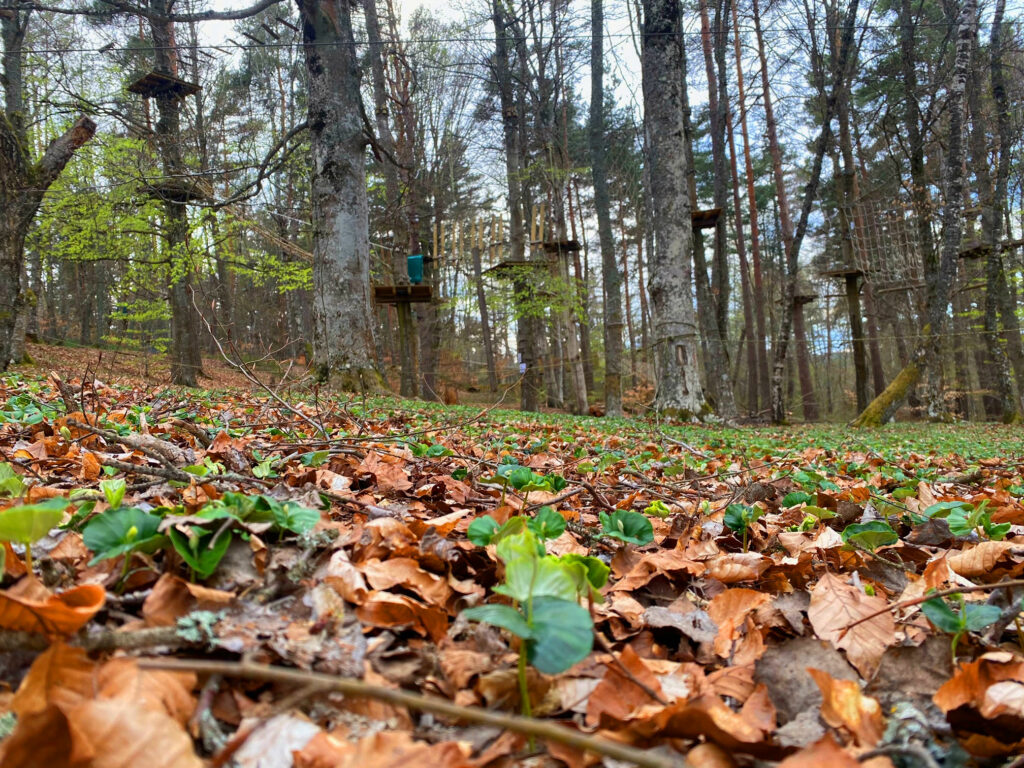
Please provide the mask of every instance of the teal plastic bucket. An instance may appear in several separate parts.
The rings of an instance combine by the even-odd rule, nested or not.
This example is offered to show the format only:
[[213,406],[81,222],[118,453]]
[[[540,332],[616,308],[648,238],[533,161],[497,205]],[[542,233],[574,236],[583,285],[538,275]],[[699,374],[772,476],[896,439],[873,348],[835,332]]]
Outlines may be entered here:
[[423,282],[424,266],[424,258],[422,254],[414,254],[407,257],[407,269],[409,278],[411,283],[417,285]]

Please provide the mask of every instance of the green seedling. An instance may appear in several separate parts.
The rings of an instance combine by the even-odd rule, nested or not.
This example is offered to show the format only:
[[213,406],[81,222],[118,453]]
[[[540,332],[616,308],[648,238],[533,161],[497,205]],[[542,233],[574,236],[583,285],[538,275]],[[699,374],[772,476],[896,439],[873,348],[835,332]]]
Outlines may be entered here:
[[760,507],[740,504],[731,504],[727,507],[723,522],[731,531],[742,534],[742,542],[743,552],[748,552],[749,536],[749,527],[765,513]]
[[801,491],[788,493],[782,500],[782,506],[788,508],[796,506],[800,504],[808,504],[814,501],[815,497],[808,493]]
[[[0,512],[0,541],[22,544],[25,549],[25,563],[29,573],[33,573],[33,561],[31,545],[46,536],[49,531],[60,523],[70,502],[65,497],[56,497],[34,504],[9,508]],[[0,548],[0,573],[2,573],[6,551]]]
[[207,578],[212,574],[223,558],[233,539],[233,533],[228,529],[208,530],[200,526],[190,525],[168,529],[168,535],[171,543],[175,550],[192,570],[194,574],[202,578]]
[[642,546],[649,544],[653,541],[653,527],[649,519],[643,514],[628,510],[616,510],[610,514],[604,511],[600,512],[600,520],[602,524],[601,537],[617,539],[624,542]]
[[325,450],[310,452],[299,455],[299,459],[303,466],[316,468],[321,466],[329,460],[331,454],[326,449]]
[[969,504],[955,509],[950,512],[948,519],[950,530],[955,536],[968,536],[974,531],[993,541],[1001,541],[1011,529],[1011,523],[994,524],[988,509],[988,500],[982,500],[977,506]]
[[137,552],[151,554],[165,545],[167,538],[158,532],[162,518],[134,507],[117,507],[92,518],[82,530],[83,543],[95,554],[89,564],[93,565],[104,560],[124,555],[124,562],[121,575],[121,582],[127,576],[132,553]]
[[26,487],[24,482],[20,475],[15,472],[11,464],[4,462],[0,462],[0,496],[20,497],[24,492]]
[[959,610],[954,610],[945,600],[935,597],[923,603],[922,610],[931,623],[941,631],[952,635],[951,648],[952,659],[955,663],[958,642],[968,632],[980,630],[995,623],[1001,617],[1001,610],[998,606],[983,604],[966,603],[962,595],[952,596]]
[[671,514],[671,510],[661,499],[654,499],[644,510],[645,514],[661,518],[666,518]]
[[520,531],[502,536],[497,542],[497,553],[505,568],[505,580],[495,588],[495,592],[512,599],[513,605],[491,604],[470,608],[462,613],[467,619],[488,623],[505,629],[522,640],[517,673],[523,714],[529,718],[532,712],[527,679],[527,665],[531,664],[544,674],[559,674],[585,658],[593,647],[593,627],[590,615],[578,602],[581,573],[590,587],[589,576],[592,570],[577,560],[558,558],[545,554],[542,541],[522,522]]
[[126,482],[122,479],[109,479],[100,482],[99,487],[111,509],[116,509],[120,507],[126,492]]

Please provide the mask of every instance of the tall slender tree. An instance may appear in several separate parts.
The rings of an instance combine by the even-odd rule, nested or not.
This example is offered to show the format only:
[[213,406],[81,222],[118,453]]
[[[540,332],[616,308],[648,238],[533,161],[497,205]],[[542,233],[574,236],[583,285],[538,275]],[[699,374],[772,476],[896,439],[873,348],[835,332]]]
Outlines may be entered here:
[[589,124],[589,145],[594,191],[594,203],[597,216],[601,258],[604,315],[605,376],[604,389],[606,415],[613,417],[622,417],[622,337],[623,325],[621,291],[621,277],[618,269],[611,218],[607,173],[606,139],[604,125],[604,56],[603,51],[604,29],[603,0],[592,0],[591,89]]

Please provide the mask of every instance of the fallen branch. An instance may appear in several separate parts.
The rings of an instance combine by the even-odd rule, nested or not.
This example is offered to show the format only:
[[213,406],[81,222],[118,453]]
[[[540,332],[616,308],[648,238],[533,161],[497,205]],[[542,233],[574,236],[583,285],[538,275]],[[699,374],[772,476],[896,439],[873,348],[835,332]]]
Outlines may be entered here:
[[76,428],[84,430],[101,437],[109,443],[114,444],[121,444],[138,451],[170,468],[177,468],[194,462],[194,456],[190,456],[181,448],[167,441],[148,434],[135,434],[121,435],[114,431],[105,429],[73,419],[69,418],[67,424]]
[[[80,647],[90,652],[98,652],[118,650],[139,650],[162,646],[177,648],[193,646],[205,646],[208,640],[189,640],[181,635],[178,626],[147,628],[129,631],[105,630],[92,634],[79,635],[71,639],[70,644]],[[52,643],[51,639],[44,634],[18,631],[0,631],[0,652],[23,651],[42,651],[48,648]]]
[[216,674],[229,678],[259,680],[332,690],[351,696],[371,699],[414,710],[439,715],[457,720],[492,726],[534,737],[564,744],[573,748],[631,763],[642,768],[686,768],[689,764],[681,758],[664,757],[645,750],[577,732],[554,723],[472,707],[459,706],[442,699],[366,683],[360,680],[248,662],[234,662],[198,660],[139,659],[141,668],[185,671],[206,674]]

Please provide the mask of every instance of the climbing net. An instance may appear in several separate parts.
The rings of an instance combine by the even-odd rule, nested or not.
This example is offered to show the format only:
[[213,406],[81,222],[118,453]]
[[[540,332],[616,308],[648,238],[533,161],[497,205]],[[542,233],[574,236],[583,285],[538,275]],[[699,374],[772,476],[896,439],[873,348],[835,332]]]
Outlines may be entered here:
[[847,208],[846,212],[851,226],[853,252],[855,266],[863,272],[865,279],[874,286],[876,291],[916,289],[923,286],[924,270],[916,218],[910,206],[888,201],[862,200]]

